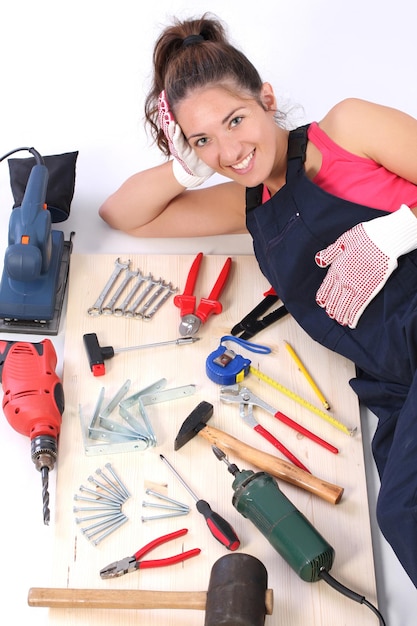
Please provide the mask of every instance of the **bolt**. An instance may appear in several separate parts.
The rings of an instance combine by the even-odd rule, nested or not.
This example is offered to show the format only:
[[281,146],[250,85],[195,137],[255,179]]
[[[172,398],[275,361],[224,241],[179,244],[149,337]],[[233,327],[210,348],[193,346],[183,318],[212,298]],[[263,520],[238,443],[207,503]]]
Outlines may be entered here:
[[143,507],[150,507],[154,508],[165,509],[173,511],[184,511],[189,512],[189,507],[182,506],[182,507],[170,505],[166,505],[155,503],[143,501],[142,504]]
[[126,493],[123,491],[108,478],[102,470],[98,468],[96,471],[96,475],[97,474],[103,478],[110,487],[116,491],[121,498],[125,501],[127,498]]
[[93,502],[98,503],[96,504],[104,503],[108,503],[110,507],[110,502],[116,508],[120,508],[120,504],[115,501],[113,501],[109,499],[105,499],[105,502],[102,502],[101,499],[95,498],[97,499],[84,497],[77,495],[74,495],[74,500],[78,501]]
[[187,515],[190,511],[181,510],[183,511],[179,510],[177,512],[169,514],[164,514],[152,516],[144,517],[143,515],[141,518],[142,522],[145,522],[153,520],[168,518],[179,516]]
[[79,488],[80,491],[83,492],[89,493],[96,496],[97,500],[101,500],[110,502],[115,504],[119,504],[121,502],[118,500],[116,500],[112,497],[107,496],[103,494],[101,494],[96,490],[88,489],[88,488],[81,485]]
[[[81,532],[89,539],[95,535],[108,528],[113,526],[121,519],[126,516],[122,513],[121,514],[114,516],[110,519],[106,521],[97,522],[81,529]],[[93,529],[93,532],[87,532]]]
[[128,498],[132,495],[130,493],[124,484],[117,475],[115,471],[112,467],[110,463],[109,462],[105,464],[105,466],[112,475],[126,496],[126,498]]
[[110,512],[116,510],[116,507],[106,506],[104,507],[73,507],[73,512],[90,511],[106,511]]
[[183,509],[189,509],[188,505],[182,503],[168,497],[158,492],[148,488],[146,491],[147,496],[148,495],[152,495],[158,498],[159,499],[169,502]]
[[111,495],[114,496],[114,499],[122,504],[125,500],[125,498],[121,498],[121,496],[115,491],[113,489],[111,490],[108,488],[102,483],[93,478],[95,477],[89,475],[88,480],[97,486],[103,489]]
[[87,516],[79,518],[75,518],[75,522],[78,524],[83,523],[83,522],[95,519],[104,518],[109,518],[113,516],[115,514],[111,513],[106,512],[108,513],[102,513],[100,514]]
[[94,546],[97,546],[101,541],[112,533],[118,528],[122,525],[128,520],[128,516],[124,516],[117,524],[115,524],[101,535],[94,540],[92,542]]

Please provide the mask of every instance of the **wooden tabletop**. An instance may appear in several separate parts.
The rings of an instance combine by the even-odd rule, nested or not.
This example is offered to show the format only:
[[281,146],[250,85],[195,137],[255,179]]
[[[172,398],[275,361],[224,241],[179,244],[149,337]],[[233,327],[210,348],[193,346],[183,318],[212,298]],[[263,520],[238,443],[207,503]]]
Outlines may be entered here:
[[[219,401],[220,386],[206,376],[206,360],[219,346],[222,337],[261,300],[269,286],[252,256],[233,256],[232,270],[221,298],[223,313],[211,316],[198,332],[199,341],[189,345],[168,345],[117,353],[105,363],[105,375],[96,378],[91,372],[83,342],[84,333],[96,333],[100,345],[117,348],[176,340],[179,336],[180,313],[171,296],[150,320],[103,314],[94,316],[86,312],[95,302],[115,267],[115,255],[73,255],[71,259],[63,377],[66,404],[60,437],[57,476],[54,564],[54,581],[57,588],[109,590],[206,591],[213,563],[228,551],[212,537],[188,492],[159,458],[163,453],[193,490],[231,523],[242,541],[239,551],[251,554],[264,563],[275,599],[273,614],[266,617],[265,626],[292,626],[342,624],[375,624],[375,617],[367,608],[340,595],[323,582],[304,583],[248,519],[243,518],[232,506],[232,478],[225,465],[216,459],[208,442],[198,435],[176,452],[173,443],[184,420],[201,401],[210,402],[214,408],[209,424],[248,444],[283,460],[282,454],[239,419],[239,407]],[[376,591],[358,402],[347,381],[354,376],[353,364],[313,342],[288,315],[254,337],[254,341],[272,348],[271,354],[254,354],[228,341],[226,346],[250,360],[255,368],[316,407],[321,407],[318,397],[284,346],[286,341],[292,345],[330,404],[330,416],[358,431],[352,437],[250,372],[242,383],[267,402],[338,448],[339,454],[333,454],[283,424],[262,409],[254,408],[254,416],[306,465],[313,475],[345,489],[341,501],[336,505],[280,479],[279,488],[310,521],[335,550],[336,557],[331,573],[336,579],[376,604]],[[143,450],[87,440],[86,434],[102,388],[106,402],[129,380],[127,397],[162,379],[166,379],[166,390],[195,384],[194,394],[146,406],[146,413],[156,436],[157,445]],[[95,487],[88,479],[110,462],[132,495],[122,506],[129,521],[96,546],[87,539],[76,519],[86,514],[73,512],[80,486]],[[204,611],[177,609],[49,609],[51,625],[127,626],[142,624],[149,626],[204,625]],[[114,579],[102,580],[98,572],[109,563],[132,554],[152,539],[181,528],[188,528],[188,534],[155,550],[150,558],[160,558],[197,547],[202,550],[199,556],[169,567],[136,571]],[[130,261],[130,268],[172,284],[181,294],[194,256],[119,254],[120,261]],[[187,516],[143,522],[141,516],[159,512],[142,506],[143,500],[153,500],[145,491],[150,485],[192,508]],[[202,297],[207,298],[227,257],[205,255],[195,289],[198,304]],[[245,469],[258,470],[230,454],[230,461]],[[110,416],[119,423],[123,423],[117,409]]]

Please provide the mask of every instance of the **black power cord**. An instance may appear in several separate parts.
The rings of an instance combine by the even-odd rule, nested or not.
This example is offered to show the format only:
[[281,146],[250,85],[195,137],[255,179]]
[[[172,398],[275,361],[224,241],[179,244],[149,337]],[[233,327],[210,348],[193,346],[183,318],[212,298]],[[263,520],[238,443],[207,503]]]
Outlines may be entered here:
[[1,157],[0,158],[0,162],[19,151],[27,151],[31,153],[35,158],[37,164],[40,165],[44,165],[44,160],[40,153],[34,148],[32,147],[23,147],[12,150]]
[[353,591],[339,582],[333,577],[330,574],[325,568],[322,568],[319,573],[319,577],[327,583],[333,588],[340,593],[353,600],[368,607],[378,618],[381,626],[386,626],[386,623],[382,615],[377,608],[368,601],[366,599],[363,595],[358,594]]

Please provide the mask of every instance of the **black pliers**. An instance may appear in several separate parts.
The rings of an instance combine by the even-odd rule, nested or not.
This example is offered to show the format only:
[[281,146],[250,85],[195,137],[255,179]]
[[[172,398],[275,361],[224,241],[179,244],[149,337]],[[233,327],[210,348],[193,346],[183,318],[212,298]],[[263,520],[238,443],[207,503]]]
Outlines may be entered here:
[[280,299],[272,287],[268,291],[264,293],[264,299],[238,323],[230,331],[233,336],[237,336],[244,340],[248,340],[264,329],[285,316],[288,312],[284,305],[282,305],[259,320],[259,318]]
[[150,551],[160,545],[166,542],[181,536],[187,533],[188,529],[182,529],[160,537],[147,544],[133,555],[114,562],[101,569],[100,576],[104,579],[118,577],[136,570],[141,569],[166,566],[180,562],[197,555],[202,551],[197,548],[183,552],[177,555],[162,559],[150,560],[141,561],[141,558]]

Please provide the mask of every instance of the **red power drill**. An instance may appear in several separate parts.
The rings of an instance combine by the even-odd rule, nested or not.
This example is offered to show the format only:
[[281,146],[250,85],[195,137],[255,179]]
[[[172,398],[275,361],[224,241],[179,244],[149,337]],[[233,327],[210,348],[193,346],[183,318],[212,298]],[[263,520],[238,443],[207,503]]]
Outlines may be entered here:
[[62,384],[55,371],[57,356],[52,342],[47,338],[38,343],[22,342],[0,342],[0,351],[3,362],[2,373],[2,383],[4,394],[2,406],[5,416],[12,427],[19,433],[31,437],[31,456],[37,470],[41,472],[42,480],[43,514],[44,523],[49,525],[50,517],[48,485],[49,481],[49,471],[53,469],[57,456],[57,446],[64,408],[64,396]]

